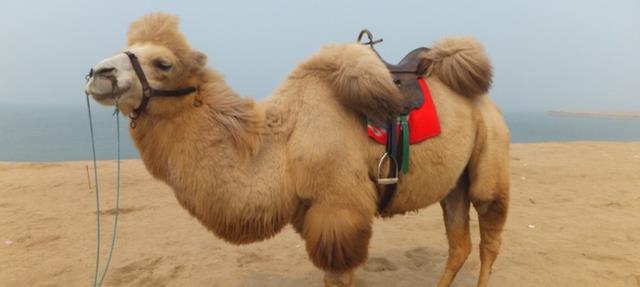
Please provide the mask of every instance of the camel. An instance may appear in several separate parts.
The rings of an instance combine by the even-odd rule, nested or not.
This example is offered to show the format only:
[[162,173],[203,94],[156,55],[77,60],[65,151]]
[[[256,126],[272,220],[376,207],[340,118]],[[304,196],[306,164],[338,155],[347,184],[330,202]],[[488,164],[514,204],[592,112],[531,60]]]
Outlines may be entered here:
[[[207,66],[207,56],[191,47],[179,30],[177,16],[153,12],[132,23],[128,32],[125,52],[103,60],[93,67],[85,88],[88,95],[103,105],[114,106],[133,119],[129,132],[149,173],[172,188],[179,203],[204,226],[218,237],[232,244],[245,244],[270,239],[290,223],[305,242],[306,251],[313,264],[324,272],[324,286],[354,286],[354,269],[367,261],[373,219],[378,216],[386,217],[420,209],[437,202],[441,204],[449,246],[449,256],[438,286],[449,286],[470,253],[469,209],[472,202],[479,218],[481,268],[477,286],[487,286],[492,266],[498,254],[509,201],[509,131],[498,108],[487,95],[492,79],[491,66],[482,46],[477,41],[466,38],[446,38],[436,43],[425,56],[432,68],[423,77],[428,84],[441,121],[442,132],[439,136],[411,147],[410,171],[402,177],[395,197],[381,215],[376,210],[380,189],[373,180],[384,146],[373,142],[366,134],[366,119],[394,120],[400,110],[401,96],[385,66],[369,47],[356,43],[327,45],[298,65],[272,94],[260,103],[239,95],[228,86],[221,75]],[[179,93],[174,96],[154,96],[142,101],[148,93],[145,87]],[[141,71],[136,71],[130,55],[135,55]],[[147,86],[143,85],[140,73],[146,77]]]

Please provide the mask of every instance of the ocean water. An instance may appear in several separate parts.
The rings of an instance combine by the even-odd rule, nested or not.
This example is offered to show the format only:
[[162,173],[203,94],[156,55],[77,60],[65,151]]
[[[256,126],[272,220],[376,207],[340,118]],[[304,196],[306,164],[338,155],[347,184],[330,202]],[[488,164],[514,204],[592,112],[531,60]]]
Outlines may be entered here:
[[[82,102],[75,106],[17,105],[0,106],[0,161],[66,161],[91,159],[90,137],[87,110]],[[640,120],[588,118],[555,117],[547,115],[545,111],[508,111],[504,113],[512,134],[512,141],[516,143],[558,141],[640,141]],[[114,159],[116,155],[115,132],[115,120],[112,109],[92,104],[97,154],[99,159]],[[121,150],[122,158],[137,158],[138,155],[128,135],[128,120],[121,117],[121,135],[122,141]]]
[[[62,161],[85,160],[92,158],[89,124],[86,106],[81,102],[76,106],[34,105],[13,105],[0,107],[0,161]],[[97,105],[92,101],[92,108],[96,146],[96,152],[98,159],[116,159],[116,139],[115,118],[112,114],[113,109]],[[121,117],[121,158],[138,158],[137,153],[129,137],[127,126],[128,122],[127,118]]]

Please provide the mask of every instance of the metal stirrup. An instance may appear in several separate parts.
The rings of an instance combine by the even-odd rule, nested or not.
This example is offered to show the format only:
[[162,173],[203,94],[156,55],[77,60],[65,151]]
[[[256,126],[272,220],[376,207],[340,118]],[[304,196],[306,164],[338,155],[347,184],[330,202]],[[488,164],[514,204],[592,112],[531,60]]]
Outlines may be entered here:
[[[378,165],[377,176],[377,183],[381,185],[386,185],[397,184],[399,180],[398,177],[398,165],[396,159],[388,154],[389,153],[385,152],[379,161]],[[381,172],[383,165],[383,164],[388,157],[390,163],[394,165],[393,166],[395,170],[394,177],[382,178],[381,176]]]

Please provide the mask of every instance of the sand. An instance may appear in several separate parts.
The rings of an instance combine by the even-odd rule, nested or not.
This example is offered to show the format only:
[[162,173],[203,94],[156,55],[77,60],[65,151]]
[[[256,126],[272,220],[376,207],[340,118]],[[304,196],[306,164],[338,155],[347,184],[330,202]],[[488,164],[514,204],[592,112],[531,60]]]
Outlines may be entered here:
[[[501,253],[495,265],[491,286],[640,286],[640,143],[584,143],[514,144],[512,150],[512,201]],[[322,274],[308,261],[303,242],[290,227],[271,240],[244,246],[233,246],[216,238],[179,206],[168,187],[150,177],[139,160],[123,161],[120,228],[112,264],[104,286],[321,286]],[[92,281],[95,259],[95,194],[88,189],[85,166],[90,162],[63,162],[59,163],[0,163],[0,286],[89,286]],[[434,205],[419,212],[375,222],[369,264],[356,272],[356,286],[433,286],[441,274],[447,251],[440,206]],[[109,242],[112,225],[114,162],[99,162],[104,207],[103,242]],[[477,218],[472,211],[471,229],[474,249],[453,286],[474,286],[479,267]],[[107,248],[103,248],[102,259],[106,256]]]

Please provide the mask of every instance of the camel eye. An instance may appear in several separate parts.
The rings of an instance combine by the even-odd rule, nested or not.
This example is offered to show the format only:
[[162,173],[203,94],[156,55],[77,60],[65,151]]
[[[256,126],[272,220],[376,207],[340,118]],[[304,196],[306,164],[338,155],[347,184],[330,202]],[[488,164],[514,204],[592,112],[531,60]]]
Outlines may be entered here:
[[157,59],[153,61],[153,65],[158,69],[165,71],[166,71],[170,70],[172,66],[171,63],[161,59]]

